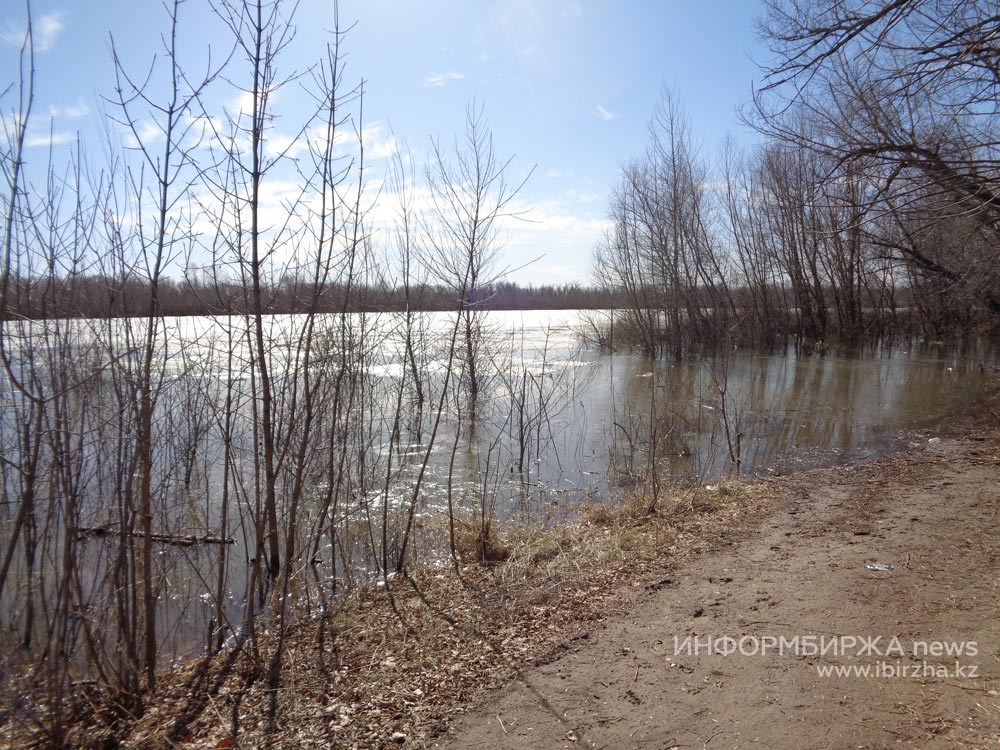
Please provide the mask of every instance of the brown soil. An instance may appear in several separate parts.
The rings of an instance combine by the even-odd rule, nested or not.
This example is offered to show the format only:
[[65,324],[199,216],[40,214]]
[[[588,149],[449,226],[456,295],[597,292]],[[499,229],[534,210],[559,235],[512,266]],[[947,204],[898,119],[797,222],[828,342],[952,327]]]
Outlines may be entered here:
[[[966,438],[929,445],[927,449],[862,466],[816,471],[779,480],[784,490],[779,506],[712,549],[683,561],[663,583],[633,597],[627,609],[582,632],[556,660],[525,671],[506,686],[485,696],[433,746],[441,748],[656,748],[1000,748],[1000,449],[993,438]],[[895,635],[906,654],[857,654],[861,645],[847,649],[852,656],[675,654],[675,639],[690,636],[747,636],[882,637],[876,648],[884,653]],[[875,667],[880,662],[917,671],[917,677],[820,676],[817,668],[836,664]],[[915,642],[976,643],[976,653],[956,657],[915,651]],[[890,563],[892,570],[872,571],[867,563]],[[957,660],[965,674],[954,674]]]

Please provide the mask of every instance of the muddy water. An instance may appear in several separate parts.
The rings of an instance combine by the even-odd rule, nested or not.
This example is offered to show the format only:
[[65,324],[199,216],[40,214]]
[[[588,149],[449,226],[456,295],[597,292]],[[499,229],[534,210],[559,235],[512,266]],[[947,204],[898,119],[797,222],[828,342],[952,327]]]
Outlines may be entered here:
[[510,484],[497,506],[516,512],[519,500],[534,499],[535,511],[554,518],[580,500],[600,498],[618,486],[635,482],[655,467],[665,482],[713,481],[724,476],[787,472],[868,459],[930,439],[952,419],[968,410],[998,383],[997,350],[983,340],[959,346],[914,341],[859,350],[802,355],[792,347],[777,353],[731,352],[725,357],[653,362],[627,354],[603,354],[579,348],[580,319],[576,313],[495,313],[494,333],[506,331],[515,351],[511,368],[514,374],[528,372],[529,383],[541,389],[532,406],[544,405],[545,416],[531,423],[527,461],[518,461],[519,431],[511,428],[512,400],[509,387],[495,387],[488,407],[480,410],[478,430],[463,438],[456,465],[470,485],[480,478],[489,453],[493,464],[505,466]]
[[[726,356],[652,362],[629,354],[597,352],[582,342],[586,312],[494,312],[483,316],[479,355],[482,394],[473,409],[459,391],[438,402],[453,317],[445,313],[420,316],[422,348],[417,357],[430,396],[422,410],[402,414],[402,438],[391,438],[398,383],[404,372],[398,315],[373,315],[354,323],[368,352],[357,376],[364,384],[366,409],[363,434],[348,433],[366,451],[367,483],[359,481],[338,511],[336,576],[326,568],[317,583],[329,589],[341,577],[372,580],[379,552],[381,515],[386,514],[391,559],[414,494],[419,500],[411,552],[423,562],[447,561],[438,530],[450,507],[469,519],[487,513],[499,523],[555,524],[573,517],[581,502],[613,502],[654,470],[664,483],[712,482],[723,476],[783,472],[861,460],[927,440],[998,385],[998,350],[981,340],[958,347],[916,342],[820,355],[800,355],[792,347],[777,353],[728,352]],[[247,385],[251,359],[225,319],[185,318],[164,321],[164,423],[182,425],[211,408],[186,408],[192,393],[210,402],[225,383]],[[217,549],[207,545],[157,550],[164,581],[157,616],[175,654],[191,653],[205,638],[212,613]],[[223,533],[219,493],[225,453],[211,429],[201,443],[203,475],[198,495],[183,495],[156,520],[163,531],[181,534]],[[245,609],[254,536],[244,510],[255,502],[250,492],[230,505],[225,535],[235,537],[226,566],[226,614],[237,624]],[[243,397],[232,469],[252,489],[253,452],[249,400]],[[66,322],[65,338],[80,347],[91,337],[116,347],[120,323]],[[103,598],[108,544],[90,540],[81,547],[90,556],[79,563],[94,584],[93,600]],[[97,484],[84,506],[80,525],[99,526],[109,517]],[[310,485],[299,519],[304,531],[318,527],[321,487]],[[294,339],[298,318],[276,315],[267,321],[275,340]],[[413,491],[434,422],[439,426],[418,494]],[[278,343],[273,350],[275,373],[295,349]],[[176,480],[167,444],[163,487]],[[330,541],[324,537],[317,557],[333,561]],[[13,396],[0,386],[0,403],[9,411]],[[324,322],[337,329],[340,318]]]
[[[872,458],[928,439],[998,385],[997,352],[983,341],[962,348],[913,343],[841,353],[803,356],[791,349],[765,355],[736,351],[723,357],[654,362],[624,353],[598,353],[581,342],[581,314],[573,312],[511,312],[486,315],[480,352],[481,395],[474,409],[460,395],[444,400],[437,435],[423,474],[411,551],[424,564],[450,565],[442,530],[451,508],[460,519],[493,518],[496,524],[554,525],[575,517],[582,503],[616,502],[654,469],[664,483],[712,482],[723,476],[787,472]],[[342,512],[339,574],[353,580],[377,581],[376,541],[383,511],[388,514],[389,539],[398,538],[426,452],[437,401],[402,422],[418,426],[395,442],[386,423],[371,444],[384,462],[390,452],[399,471],[389,487],[374,486]],[[422,358],[432,394],[438,386],[445,361],[438,333],[450,330],[451,316],[434,314],[425,321],[429,344]],[[403,370],[398,346],[386,345],[369,364],[376,392],[392,394]],[[169,605],[163,609],[164,625],[174,624],[180,648],[199,642],[207,615]],[[244,606],[248,538],[240,537],[228,573],[232,586],[227,608],[236,623]],[[204,595],[196,577],[179,576],[178,604]],[[302,517],[308,520],[316,509],[307,504]]]

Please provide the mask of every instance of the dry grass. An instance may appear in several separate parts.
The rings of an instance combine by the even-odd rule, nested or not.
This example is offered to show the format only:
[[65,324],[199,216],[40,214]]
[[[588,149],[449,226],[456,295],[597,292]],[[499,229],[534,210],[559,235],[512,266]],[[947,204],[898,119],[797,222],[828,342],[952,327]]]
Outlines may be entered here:
[[470,521],[457,519],[455,523],[454,539],[456,555],[463,564],[475,564],[494,565],[505,562],[511,555],[511,550],[498,536],[489,520],[485,521]]

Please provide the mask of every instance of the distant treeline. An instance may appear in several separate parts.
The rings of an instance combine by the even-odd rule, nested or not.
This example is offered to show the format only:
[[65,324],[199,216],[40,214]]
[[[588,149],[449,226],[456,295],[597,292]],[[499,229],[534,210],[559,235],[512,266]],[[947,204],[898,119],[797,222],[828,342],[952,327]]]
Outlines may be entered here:
[[[116,279],[95,275],[69,277],[39,277],[12,281],[6,308],[9,317],[35,319],[81,317],[138,317],[149,313],[154,290],[148,279]],[[410,311],[437,311],[458,309],[459,300],[455,290],[439,285],[421,285],[410,288],[409,293],[403,288],[386,285],[351,286],[339,284],[326,284],[318,292],[318,311],[326,313],[401,312],[407,310],[407,297]],[[466,302],[482,310],[511,310],[608,309],[614,307],[614,295],[606,289],[572,283],[554,285],[522,286],[512,282],[500,281],[475,290]],[[237,283],[166,278],[159,280],[155,290],[158,314],[166,316],[193,316],[215,314],[245,314],[253,309],[250,287]],[[313,311],[314,286],[306,280],[293,280],[263,289],[265,312],[273,314],[292,314]]]
[[[149,313],[154,290],[148,280],[111,278],[95,275],[80,275],[72,277],[39,277],[11,281],[6,319],[94,318],[141,317]],[[526,286],[501,280],[468,293],[466,303],[478,310],[605,310],[632,306],[632,293],[653,301],[661,291],[656,285],[641,285],[625,291],[575,283]],[[454,290],[441,285],[418,285],[408,290],[383,284],[351,287],[345,284],[328,284],[318,291],[320,313],[405,312],[409,308],[410,312],[455,311],[462,303]],[[251,289],[236,282],[164,278],[156,285],[157,313],[163,316],[239,315],[253,312]],[[916,319],[934,320],[925,291],[906,286],[887,291],[879,306],[867,309],[871,319],[891,317],[908,329]],[[304,279],[280,283],[263,291],[265,313],[292,314],[312,312],[313,286]],[[774,283],[766,286],[764,294],[773,301],[774,314],[784,321],[780,328],[783,335],[794,336],[799,332],[802,311],[797,305],[793,285]],[[733,285],[724,306],[749,314],[757,303],[754,290],[744,286]],[[711,287],[691,287],[689,297],[695,309],[711,314],[714,300]],[[840,303],[837,287],[826,284],[817,290],[818,298],[829,313],[835,313]],[[984,317],[985,310],[966,305],[963,316],[949,310],[949,323],[971,325]],[[650,303],[645,309],[652,313],[658,306]]]

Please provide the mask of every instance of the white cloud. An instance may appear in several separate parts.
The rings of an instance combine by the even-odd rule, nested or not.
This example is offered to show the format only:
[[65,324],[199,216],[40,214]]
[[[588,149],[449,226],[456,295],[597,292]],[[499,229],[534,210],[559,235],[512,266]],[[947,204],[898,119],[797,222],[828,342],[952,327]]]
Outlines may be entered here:
[[77,137],[75,133],[67,132],[47,132],[43,133],[28,133],[25,138],[25,147],[46,147],[69,144],[75,141]]
[[[33,43],[35,52],[45,52],[54,46],[58,36],[64,28],[63,14],[58,11],[41,16],[33,21]],[[11,46],[20,47],[25,41],[26,29],[20,29],[8,23],[0,37],[4,43]]]
[[523,218],[507,218],[502,222],[509,230],[523,233],[552,235],[556,242],[564,242],[568,245],[578,244],[582,238],[587,238],[587,246],[592,246],[591,240],[596,241],[608,227],[610,223],[608,219],[579,213],[566,203],[558,200],[536,202],[518,201],[511,206],[511,212]]
[[144,120],[136,124],[136,132],[134,133],[126,127],[124,142],[128,148],[134,148],[145,147],[166,136],[160,126],[154,122]]
[[452,71],[442,74],[431,72],[425,75],[422,79],[423,85],[427,87],[442,87],[452,82],[464,79],[464,73],[457,71]]
[[90,114],[90,109],[85,103],[79,101],[74,105],[69,105],[64,107],[52,106],[49,109],[49,118],[59,118],[76,119],[84,117]]
[[606,195],[594,190],[586,190],[573,188],[564,191],[565,198],[572,204],[588,204],[602,202],[608,199]]
[[[511,270],[513,280],[524,283],[588,282],[593,250],[610,226],[602,211],[563,196],[559,199],[537,201],[519,197],[508,208],[522,219],[506,216],[497,223],[499,258],[496,268]],[[308,240],[317,234],[321,198],[313,191],[303,194],[301,181],[289,175],[284,178],[266,180],[261,187],[259,219],[265,243],[274,249],[273,262],[305,263],[316,244]],[[389,259],[395,257],[400,219],[400,195],[396,191],[398,185],[374,176],[364,186],[360,202],[365,209],[364,230],[372,239],[374,251]],[[409,173],[405,188],[415,231],[438,231],[440,227],[433,211],[434,203],[430,190],[417,175]],[[195,231],[211,238],[219,229],[213,218],[224,210],[217,197],[205,188],[197,195],[198,210],[191,213]],[[362,136],[366,143],[366,153],[387,153],[397,146],[386,124],[374,123],[364,129]],[[343,153],[356,153],[357,141],[343,144]],[[354,186],[345,184],[346,202],[352,202]],[[390,265],[385,271],[391,275],[395,266]],[[250,221],[243,216],[244,226]]]
[[378,121],[363,127],[361,134],[362,142],[365,150],[366,158],[384,159],[393,156],[399,149],[397,141],[391,131],[387,132],[384,125]]
[[296,159],[309,148],[309,141],[305,135],[296,136],[292,135],[277,133],[269,133],[266,137],[265,150],[268,156],[275,158],[282,155],[292,159]]
[[63,30],[64,26],[61,13],[56,12],[44,15],[35,23],[35,49],[43,52],[53,47],[60,32]]
[[606,121],[617,119],[617,113],[613,112],[598,104],[595,108],[593,114],[600,119]]
[[[248,117],[253,113],[254,99],[254,92],[250,90],[239,90],[227,100],[222,103],[223,108],[227,115],[234,120],[243,117]],[[276,112],[276,104],[281,100],[279,87],[271,88],[263,88],[258,90],[258,107],[266,105],[268,115]]]
[[594,249],[610,226],[610,221],[593,211],[581,211],[579,206],[563,200],[531,202],[518,200],[512,210],[516,212],[524,211],[523,220],[507,219],[500,224],[504,233],[504,264],[510,269],[518,269],[535,260],[540,260],[526,267],[526,272],[515,273],[515,280],[521,282],[544,279],[545,283],[568,281],[586,281],[591,271],[590,259]]
[[225,103],[226,110],[234,117],[253,112],[253,91],[238,91],[229,101]]
[[[571,264],[545,264],[540,262],[527,266],[526,271],[526,278],[517,278],[522,283],[551,283],[556,284],[573,283],[588,284],[591,280],[591,268],[587,263]],[[518,276],[525,276],[525,273]]]
[[[322,154],[327,150],[329,133],[325,124],[311,127],[295,141],[289,136],[273,133],[268,135],[267,151],[273,157],[283,153],[292,158],[296,158],[302,153],[310,149],[317,154]],[[399,151],[399,145],[394,135],[386,127],[384,123],[375,121],[363,126],[360,133],[360,145],[364,147],[366,160],[390,158]],[[332,156],[336,158],[357,155],[359,151],[359,135],[352,123],[346,123],[337,128],[333,138]]]

